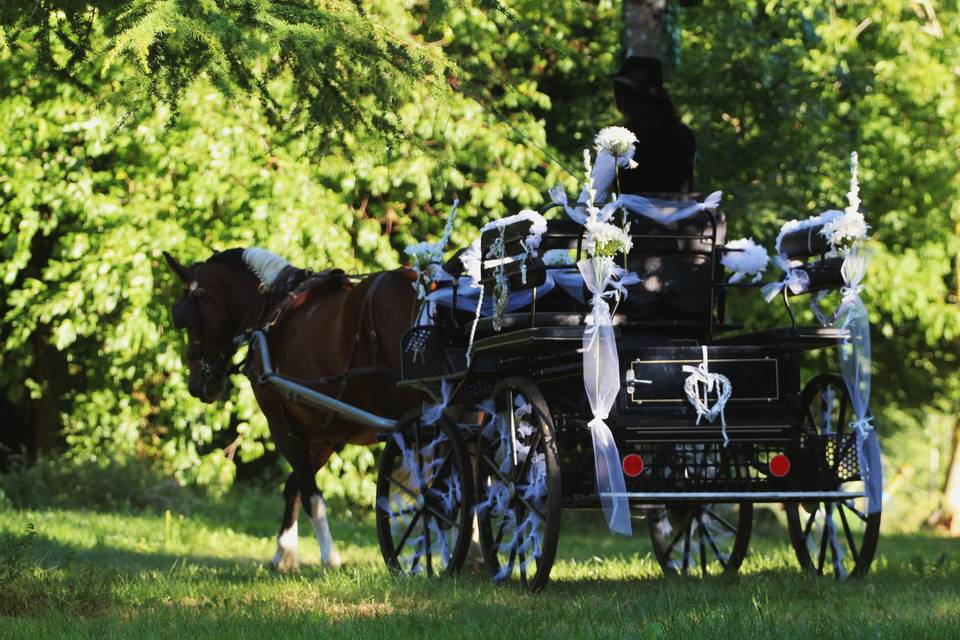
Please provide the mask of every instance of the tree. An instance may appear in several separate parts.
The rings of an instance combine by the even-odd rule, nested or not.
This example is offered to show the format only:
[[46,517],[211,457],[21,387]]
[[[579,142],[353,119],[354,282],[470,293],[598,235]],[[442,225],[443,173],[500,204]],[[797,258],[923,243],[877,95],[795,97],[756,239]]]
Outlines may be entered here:
[[[76,38],[50,2],[35,3],[49,18],[49,60],[41,50],[44,27],[19,8],[0,7],[7,48],[0,53],[0,112],[8,125],[0,137],[0,243],[1,384],[18,421],[44,415],[68,456],[141,455],[162,460],[186,479],[211,481],[233,468],[216,453],[203,456],[202,445],[232,425],[244,433],[244,458],[264,451],[263,426],[243,386],[223,409],[204,409],[185,396],[177,336],[167,328],[173,281],[158,262],[159,250],[176,247],[183,259],[204,259],[212,248],[261,243],[303,265],[371,269],[398,265],[404,245],[439,233],[453,196],[463,203],[454,243],[471,241],[478,222],[542,203],[547,186],[579,187],[580,153],[598,127],[618,121],[607,76],[619,63],[624,5],[606,2],[516,0],[503,12],[489,3],[360,3],[309,3],[305,11],[331,6],[347,17],[312,17],[305,27],[271,28],[280,3],[224,1],[205,3],[135,3],[129,16],[120,3],[68,3],[64,17],[97,9],[86,54],[75,59],[57,30]],[[933,12],[928,3],[706,0],[675,13],[677,67],[669,74],[671,94],[698,139],[698,189],[722,189],[732,237],[749,234],[770,247],[781,222],[843,205],[849,151],[860,151],[864,207],[875,239],[866,295],[875,332],[874,409],[885,450],[894,466],[926,454],[931,437],[946,445],[960,409],[956,354],[960,351],[960,311],[956,296],[960,181],[955,149],[960,148],[960,94],[953,62],[960,47],[960,14],[954,6]],[[314,73],[333,74],[360,114],[309,106],[320,76],[298,77],[279,55],[282,31],[315,57],[324,38],[335,38],[333,25],[370,30],[386,24],[399,41],[435,52],[443,62],[406,75],[395,66],[361,69],[367,49],[352,57],[348,38],[327,51],[350,59]],[[206,49],[186,36],[189,17],[229,41],[224,50],[249,52],[249,68],[271,81],[245,90],[231,70],[218,80],[206,66]],[[785,318],[752,294],[728,305],[738,318],[768,326]],[[340,469],[355,481],[354,500],[365,495],[360,478],[371,459],[345,450]],[[145,29],[161,8],[176,14],[176,34]],[[137,50],[178,52],[143,68]],[[262,16],[244,23],[244,5]],[[809,367],[832,368],[831,354]],[[168,76],[198,79],[177,86]],[[521,24],[538,26],[532,38]]]

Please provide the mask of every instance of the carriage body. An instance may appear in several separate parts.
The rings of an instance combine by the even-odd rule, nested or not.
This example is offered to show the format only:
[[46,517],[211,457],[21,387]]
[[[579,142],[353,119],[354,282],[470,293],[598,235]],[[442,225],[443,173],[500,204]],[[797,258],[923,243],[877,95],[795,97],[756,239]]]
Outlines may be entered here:
[[[787,288],[782,296],[790,313],[790,326],[749,332],[724,323],[729,288],[720,260],[726,248],[724,214],[707,210],[671,226],[645,220],[632,226],[633,246],[624,265],[644,278],[617,304],[612,317],[619,361],[620,391],[606,421],[616,445],[631,511],[650,515],[654,548],[665,571],[688,572],[691,544],[717,549],[702,518],[717,504],[735,505],[748,540],[753,502],[784,503],[791,517],[791,535],[802,564],[801,546],[808,546],[813,519],[800,524],[802,508],[812,503],[833,504],[863,496],[849,488],[862,477],[855,433],[844,428],[848,415],[824,403],[823,392],[843,396],[842,384],[821,374],[808,383],[802,379],[803,352],[834,347],[845,338],[845,329],[797,326]],[[529,292],[523,308],[505,312],[499,320],[479,319],[456,303],[433,310],[431,323],[412,327],[403,340],[404,384],[424,389],[459,410],[461,434],[480,449],[478,465],[484,467],[485,412],[490,414],[489,400],[504,389],[504,381],[519,380],[504,403],[513,430],[514,392],[548,413],[541,428],[549,435],[548,469],[554,463],[561,496],[549,496],[563,507],[600,507],[590,425],[592,414],[584,388],[582,347],[585,317],[590,314],[589,292],[562,290],[549,271],[571,267],[547,265],[526,255],[508,265],[480,263],[488,297],[500,281]],[[690,370],[702,364],[730,380],[731,392],[721,419],[704,420],[693,407],[685,389]],[[793,257],[807,258],[812,290],[838,288],[842,283],[838,262],[827,259],[810,234],[806,243],[788,238],[784,245]],[[570,221],[558,221],[544,234],[540,250],[563,249],[583,256],[583,227]],[[878,517],[867,537],[853,566],[846,568],[836,549],[832,549],[836,574],[864,573],[875,546]],[[516,252],[527,228],[520,224],[483,236],[480,255],[487,256],[492,243],[499,241]],[[475,476],[476,502],[485,504],[484,490],[499,484],[515,487],[492,471]],[[747,548],[739,530],[730,554],[716,553],[723,570],[737,567]],[[821,540],[818,569],[823,572],[825,548],[838,535],[836,530]],[[496,542],[486,558],[501,574],[507,558],[497,559]],[[521,569],[522,581],[539,588],[545,580],[530,579]],[[682,559],[669,558],[675,547],[682,547]],[[529,504],[524,513],[541,511]],[[509,440],[521,443],[515,432]]]

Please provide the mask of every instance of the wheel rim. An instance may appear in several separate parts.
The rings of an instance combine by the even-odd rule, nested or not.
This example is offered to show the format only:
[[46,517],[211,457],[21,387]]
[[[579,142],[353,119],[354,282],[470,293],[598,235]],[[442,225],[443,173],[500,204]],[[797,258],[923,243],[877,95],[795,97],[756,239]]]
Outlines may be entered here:
[[[812,501],[787,505],[788,520],[792,541],[801,566],[819,575],[833,574],[837,579],[860,576],[866,573],[873,558],[878,536],[880,513],[869,513],[869,502],[865,494],[859,497],[832,501]],[[836,376],[821,376],[811,381],[803,395],[805,410],[803,429],[806,433],[821,436],[840,436],[836,445],[827,449],[827,469],[838,476],[838,482],[834,489],[846,492],[864,494],[864,484],[859,478],[843,480],[842,465],[856,455],[855,438],[851,436],[848,420],[853,414],[844,381]]]
[[752,519],[752,503],[694,505],[684,508],[656,509],[649,512],[651,539],[657,559],[665,573],[669,575],[695,575],[706,576],[737,572],[745,555],[748,544]]
[[470,481],[465,471],[463,448],[454,427],[444,417],[433,425],[424,425],[416,417],[392,434],[384,450],[378,481],[377,521],[382,553],[387,565],[399,573],[432,575],[450,573],[459,569],[463,562],[469,537]]
[[539,403],[532,391],[511,387],[495,393],[495,411],[489,412],[483,425],[478,456],[478,484],[480,492],[476,509],[485,559],[495,582],[515,580],[526,589],[537,590],[546,583],[553,560],[556,543],[559,506],[551,492],[559,492],[555,456],[552,451],[552,432]]

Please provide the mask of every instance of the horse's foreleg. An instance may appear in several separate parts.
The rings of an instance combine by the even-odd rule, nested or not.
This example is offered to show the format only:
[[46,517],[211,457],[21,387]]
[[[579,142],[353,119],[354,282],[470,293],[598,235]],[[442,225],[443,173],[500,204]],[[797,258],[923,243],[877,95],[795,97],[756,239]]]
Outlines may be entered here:
[[283,493],[285,505],[283,518],[277,540],[277,550],[271,564],[279,571],[296,571],[299,565],[298,550],[298,539],[297,524],[301,501],[299,485],[295,471],[288,476]]

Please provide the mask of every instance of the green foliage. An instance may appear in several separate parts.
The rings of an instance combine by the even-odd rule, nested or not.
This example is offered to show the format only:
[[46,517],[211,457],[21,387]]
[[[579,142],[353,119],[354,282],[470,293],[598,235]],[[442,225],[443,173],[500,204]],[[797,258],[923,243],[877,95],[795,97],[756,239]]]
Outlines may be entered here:
[[[223,405],[205,407],[187,395],[181,336],[171,329],[168,308],[179,288],[159,257],[165,249],[186,261],[205,259],[213,249],[258,244],[314,269],[332,265],[355,271],[398,266],[404,245],[439,234],[454,196],[462,201],[453,246],[470,241],[479,222],[541,204],[550,185],[579,186],[580,154],[597,128],[617,122],[607,76],[619,60],[620,3],[516,0],[507,8],[495,2],[187,2],[162,2],[41,2],[0,8],[0,116],[6,124],[0,138],[0,385],[21,419],[54,422],[65,457],[82,462],[152,460],[181,481],[223,488],[233,479],[233,464],[209,445],[222,433],[240,432],[240,459],[250,461],[271,449],[265,424],[244,381]],[[863,204],[875,238],[866,296],[875,330],[875,395],[881,431],[942,438],[940,414],[958,411],[960,334],[956,262],[960,247],[960,132],[956,55],[960,48],[960,10],[911,8],[893,1],[704,0],[700,6],[676,11],[677,59],[667,78],[679,109],[698,139],[697,187],[723,190],[732,237],[748,234],[770,246],[782,221],[843,206],[849,151],[860,151]],[[327,495],[370,504],[373,453],[349,446],[330,462],[319,481]],[[785,319],[752,292],[729,303],[734,320],[769,325]],[[833,369],[832,354],[810,365]]]
[[[43,71],[71,81],[97,99],[131,111],[150,111],[154,100],[162,101],[178,113],[186,93],[200,75],[206,77],[225,97],[253,96],[261,101],[266,116],[275,120],[295,120],[300,126],[370,124],[393,131],[394,123],[389,117],[412,80],[443,78],[444,58],[436,48],[408,37],[359,2],[343,0],[276,2],[265,0],[226,0],[197,2],[190,0],[81,1],[53,2],[39,0],[35,3],[6,3],[0,13],[0,22],[7,45],[17,48],[31,44]],[[108,90],[88,77],[121,65],[134,71]],[[362,101],[375,105],[370,110]]]
[[16,467],[0,476],[0,509],[7,505],[20,509],[67,508],[83,508],[101,511],[129,511],[177,509],[184,511],[196,498],[174,480],[159,472],[155,465],[146,460],[133,460],[122,463],[107,462],[101,463],[41,458],[33,465]]

